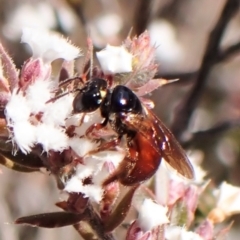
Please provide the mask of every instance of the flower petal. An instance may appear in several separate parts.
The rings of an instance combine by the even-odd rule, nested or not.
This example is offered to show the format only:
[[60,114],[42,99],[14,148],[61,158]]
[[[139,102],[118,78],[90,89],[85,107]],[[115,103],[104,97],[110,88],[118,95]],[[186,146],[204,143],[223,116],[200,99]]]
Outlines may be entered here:
[[55,33],[48,32],[43,30],[24,27],[23,30],[21,41],[25,43],[28,43],[32,50],[33,54],[33,58],[42,58],[46,64],[47,63],[54,61],[55,59],[62,58],[68,61],[69,61],[73,60],[81,55],[79,49],[71,44],[66,40],[62,37]]
[[138,223],[141,228],[144,232],[147,231],[149,231],[155,227],[164,224],[169,223],[169,220],[167,216],[167,211],[168,211],[167,207],[164,207],[156,203],[155,203],[150,199],[145,199],[139,211]]
[[122,73],[131,72],[132,70],[132,54],[129,53],[123,46],[119,47],[118,47],[107,45],[105,49],[101,51],[96,53],[98,59],[102,68],[102,69],[106,74],[110,73]]

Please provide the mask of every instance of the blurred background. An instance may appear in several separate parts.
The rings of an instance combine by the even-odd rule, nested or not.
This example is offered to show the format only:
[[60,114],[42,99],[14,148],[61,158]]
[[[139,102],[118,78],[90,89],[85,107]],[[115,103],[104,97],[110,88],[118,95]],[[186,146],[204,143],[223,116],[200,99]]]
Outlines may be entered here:
[[[24,44],[20,44],[22,26],[37,27],[57,31],[66,36],[76,45],[81,47],[85,52],[87,37],[91,37],[96,51],[105,47],[107,43],[119,46],[131,30],[131,35],[138,35],[147,29],[150,34],[152,43],[156,48],[156,60],[159,64],[159,70],[156,78],[180,79],[176,82],[165,86],[155,91],[150,97],[154,100],[156,106],[154,111],[173,132],[188,152],[191,159],[202,162],[203,167],[216,185],[225,180],[240,187],[240,129],[240,17],[239,4],[237,0],[199,1],[185,0],[51,0],[0,0],[0,39],[19,68],[31,54]],[[52,176],[46,177],[46,173],[37,173],[23,174],[1,167],[0,210],[0,239],[18,240],[67,239],[75,239],[79,238],[72,227],[48,230],[14,225],[14,221],[17,217],[56,210],[53,206],[61,197]],[[234,227],[228,239],[238,239],[236,230],[240,223],[240,217],[234,217]]]

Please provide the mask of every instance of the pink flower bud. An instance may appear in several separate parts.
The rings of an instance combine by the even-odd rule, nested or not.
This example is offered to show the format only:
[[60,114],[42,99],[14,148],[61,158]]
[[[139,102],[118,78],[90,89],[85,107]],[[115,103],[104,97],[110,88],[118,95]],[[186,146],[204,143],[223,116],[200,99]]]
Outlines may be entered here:
[[134,221],[130,226],[127,233],[126,240],[150,240],[151,238],[151,232],[148,232],[150,231],[144,233],[141,229],[137,222],[138,221]]
[[38,58],[39,59],[30,59],[24,63],[24,64],[21,71],[20,79],[19,83],[20,87],[24,90],[32,83],[39,79],[44,80],[48,79],[50,75],[51,71],[51,66],[43,63],[42,59]]
[[208,240],[212,240],[213,238],[214,232],[213,234],[214,228],[214,226],[211,221],[207,220],[206,220],[197,228],[196,233],[200,235],[203,239]]
[[[104,187],[104,191],[103,198],[101,202],[100,208],[100,212],[102,219],[105,219],[107,217],[108,217],[112,210],[120,191],[119,187],[119,183],[116,181],[114,182],[113,182]],[[114,163],[107,162],[103,165],[108,168],[109,172],[110,173],[114,172],[115,168],[113,164]]]

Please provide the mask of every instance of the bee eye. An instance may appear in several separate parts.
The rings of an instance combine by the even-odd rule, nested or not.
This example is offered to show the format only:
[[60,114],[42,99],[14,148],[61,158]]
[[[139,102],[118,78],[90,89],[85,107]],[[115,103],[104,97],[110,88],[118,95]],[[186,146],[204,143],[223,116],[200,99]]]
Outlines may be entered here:
[[122,112],[141,113],[142,111],[142,107],[139,99],[138,98],[131,90],[124,86],[123,86],[120,85],[115,87],[113,93],[112,92],[111,105],[111,112],[119,113]]
[[102,99],[98,91],[88,91],[81,93],[83,92],[78,93],[73,102],[73,107],[74,113],[89,112],[91,112],[97,109],[100,105],[102,101]]
[[96,78],[95,79],[89,80],[89,81],[85,87],[77,94],[73,102],[73,112],[76,113],[86,112],[90,112],[94,111],[99,108],[106,94],[107,84],[105,80]]

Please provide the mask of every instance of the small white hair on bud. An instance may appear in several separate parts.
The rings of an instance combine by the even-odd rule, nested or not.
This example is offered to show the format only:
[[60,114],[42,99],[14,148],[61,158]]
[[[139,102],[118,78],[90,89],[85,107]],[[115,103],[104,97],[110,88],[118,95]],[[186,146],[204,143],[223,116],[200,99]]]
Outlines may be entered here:
[[117,46],[119,47],[107,45],[106,48],[96,53],[96,55],[98,59],[102,69],[104,73],[108,74],[123,73],[131,72],[132,70],[132,54],[128,52],[124,46]]
[[139,215],[137,220],[140,227],[142,231],[147,232],[145,231],[149,231],[155,227],[161,225],[169,223],[169,220],[167,216],[167,211],[168,211],[167,207],[165,207],[153,202],[151,199],[145,199],[139,210]]
[[37,80],[39,81],[36,81],[27,88],[26,93],[26,97],[32,113],[37,113],[44,110],[47,105],[46,103],[50,98],[51,100],[52,92],[53,90],[51,85],[52,85],[51,81]]
[[199,235],[196,233],[189,231],[188,232],[185,228],[178,226],[167,226],[165,230],[165,235],[166,239],[177,240],[203,240],[203,238]]
[[21,41],[28,44],[31,48],[33,53],[33,58],[41,58],[43,59],[45,63],[49,63],[57,59],[62,58],[68,61],[74,60],[76,58],[80,56],[81,56],[80,49],[71,44],[65,39],[57,34],[58,33],[50,32],[46,31],[42,29],[36,29],[28,27],[24,27],[22,31],[23,31]]
[[17,94],[17,90],[16,88],[13,92],[9,102],[7,104],[5,110],[5,114],[8,121],[8,123],[10,119],[12,123],[16,122],[29,120],[28,119],[31,113],[31,110],[27,102],[27,100],[23,95],[21,91],[20,90]]
[[[84,135],[89,127],[96,123],[101,123],[103,118],[102,117],[100,111],[95,111],[95,112],[82,115],[83,114],[75,114],[69,118],[66,122],[66,126],[68,126],[72,125],[76,126],[75,131],[75,133],[79,136],[80,136]],[[80,125],[81,119],[83,116],[83,124]]]
[[36,141],[36,127],[29,122],[27,121],[19,121],[21,122],[16,122],[13,127],[13,139],[24,154],[26,154],[30,152]]
[[44,124],[39,124],[37,127],[37,143],[41,144],[43,148],[44,151],[48,152],[49,150],[60,151],[60,152],[68,148],[68,138],[66,134],[64,133],[63,129],[55,127],[56,126],[49,125],[42,123]]
[[70,192],[76,192],[81,193],[85,196],[83,197],[89,197],[91,201],[98,203],[102,200],[103,192],[104,192],[103,188],[96,185],[91,184],[83,185],[82,180],[81,180],[75,176],[68,181],[64,189],[65,191]]
[[104,190],[101,186],[95,185],[86,185],[84,186],[84,190],[83,192],[85,196],[90,198],[91,201],[98,203],[100,203],[100,200],[101,202],[103,196]]
[[91,139],[84,138],[74,137],[69,139],[69,145],[78,156],[82,157],[92,150],[97,149],[95,148],[99,145],[97,143],[90,140]]
[[78,178],[79,177],[75,175],[73,176],[67,181],[65,185],[64,190],[68,192],[82,192],[83,188],[82,179]]
[[239,206],[240,198],[240,187],[232,185],[226,182],[222,182],[218,190],[216,191],[218,200],[217,201],[217,208],[222,210],[225,214],[226,217],[238,213],[240,213],[240,204]]
[[42,117],[42,121],[47,124],[53,124],[56,126],[65,126],[65,122],[67,117],[71,114],[72,110],[72,103],[74,98],[73,94],[69,94],[65,96],[60,98],[54,102],[50,102],[47,104],[46,104],[44,112]]
[[76,168],[75,176],[79,178],[81,180],[83,180],[89,177],[93,174],[94,170],[93,168],[87,165],[79,164],[78,164]]
[[68,192],[76,192],[84,194],[84,197],[89,197],[90,199],[91,200],[97,203],[99,203],[101,201],[103,193],[103,189],[100,185],[96,184],[88,184],[84,185],[83,183],[86,178],[91,177],[94,173],[94,169],[88,166],[79,164],[76,168],[76,172],[67,182],[65,186],[64,190]]

